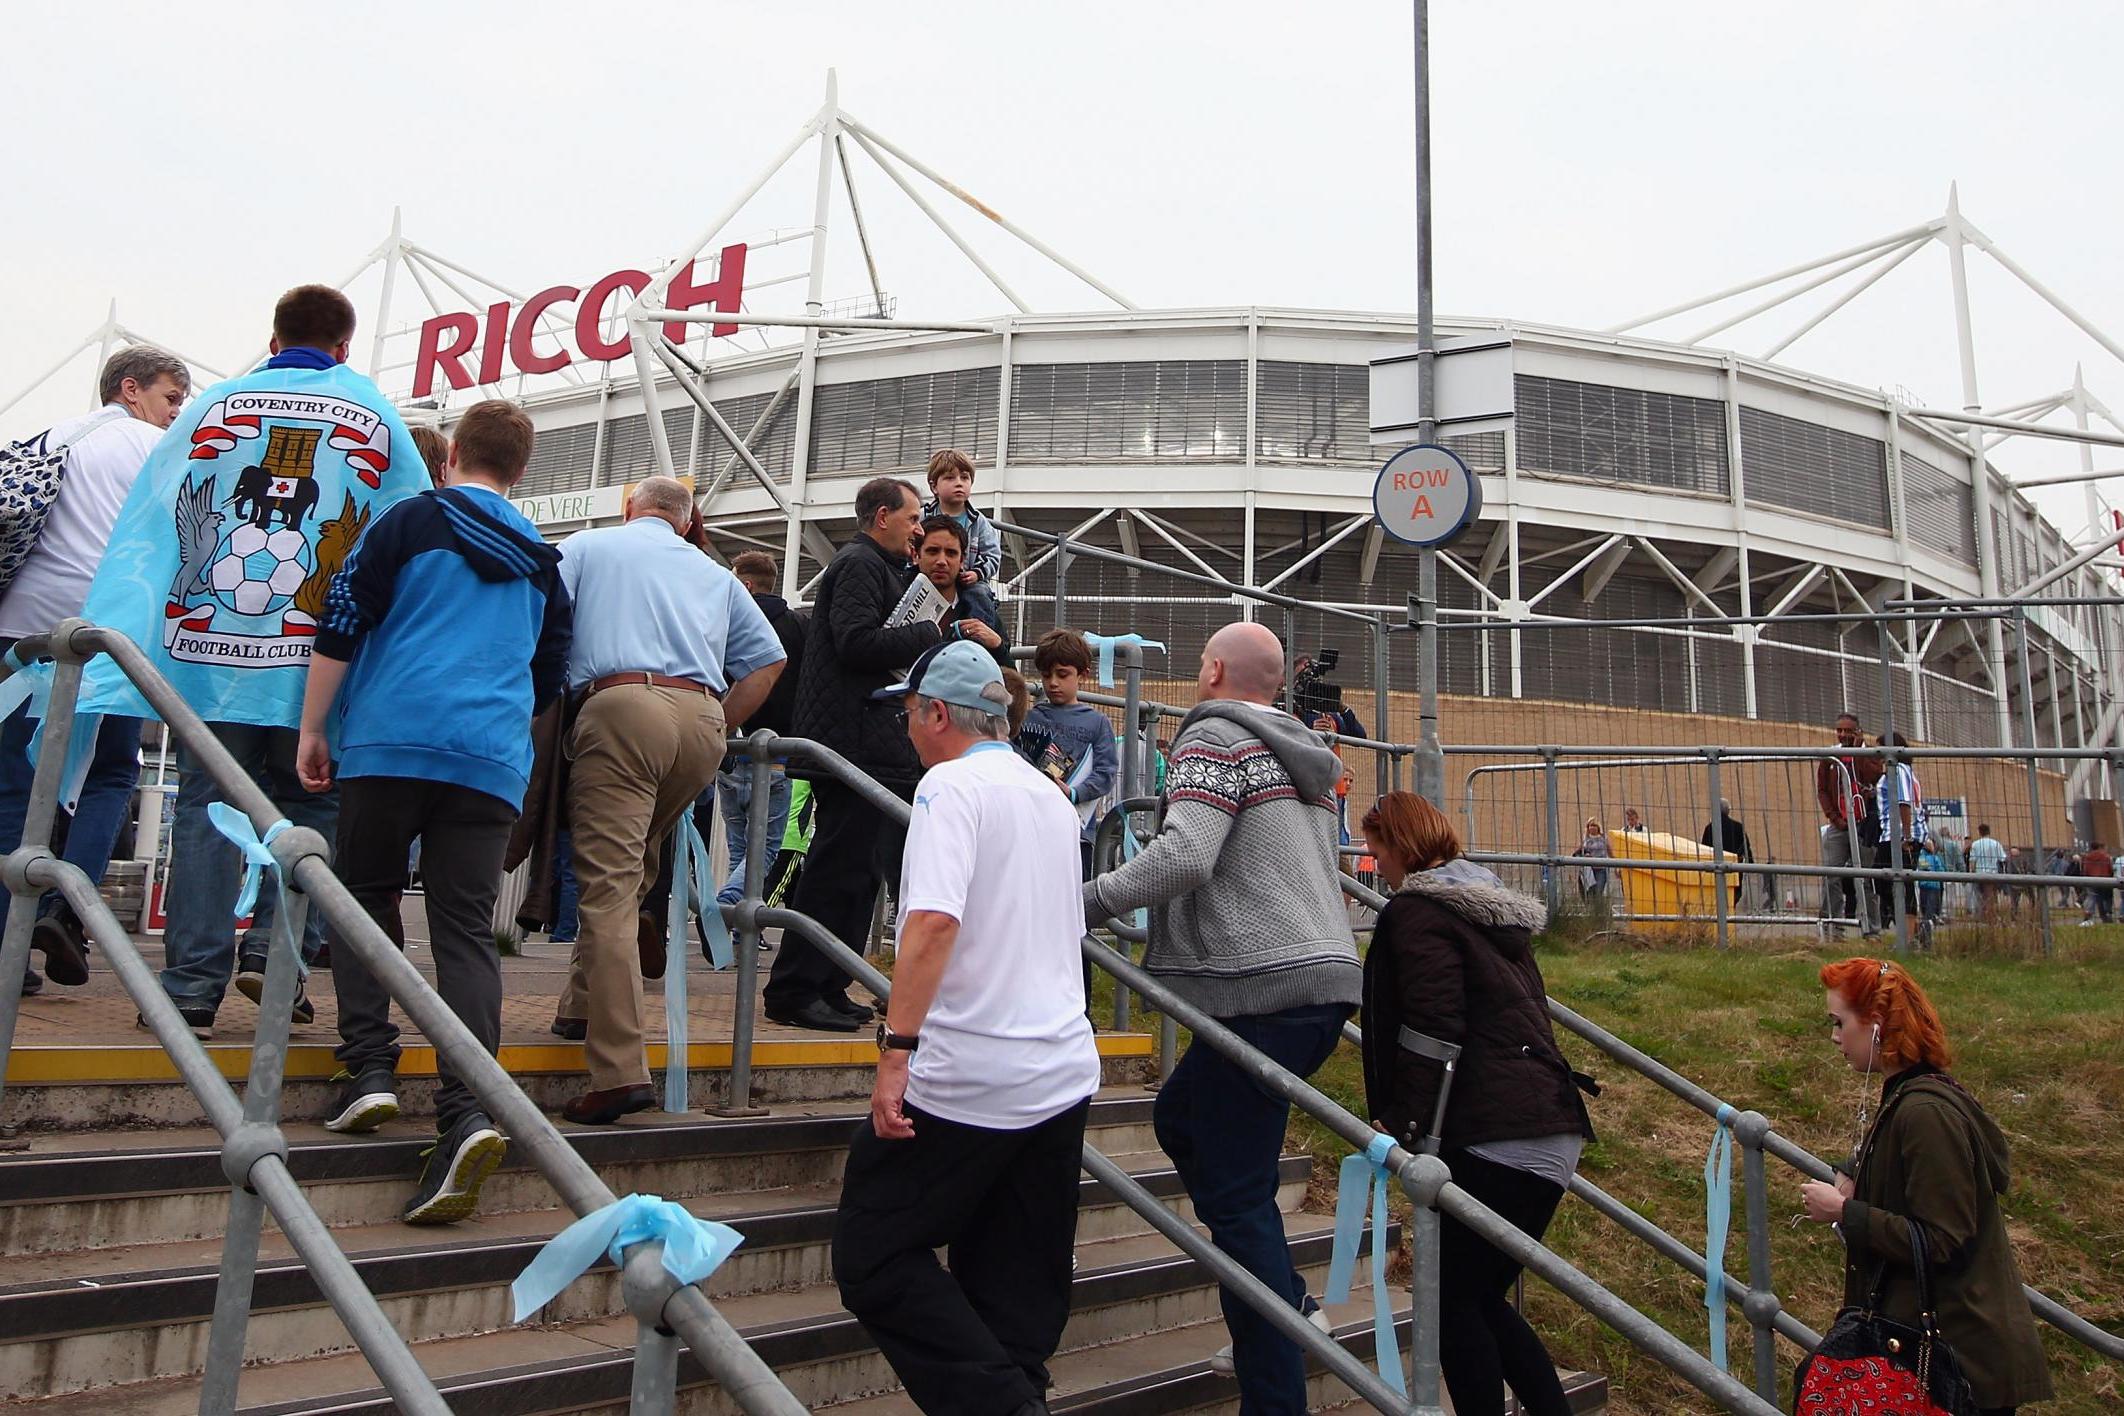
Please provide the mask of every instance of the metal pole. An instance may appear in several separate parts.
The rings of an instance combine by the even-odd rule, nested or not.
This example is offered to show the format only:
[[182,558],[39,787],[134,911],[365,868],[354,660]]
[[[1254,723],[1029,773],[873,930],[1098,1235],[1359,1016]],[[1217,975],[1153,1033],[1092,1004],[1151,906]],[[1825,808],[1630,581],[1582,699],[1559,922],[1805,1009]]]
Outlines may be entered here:
[[[278,1134],[279,1110],[297,982],[297,962],[309,901],[299,893],[289,892],[276,914],[239,1128],[224,1141],[223,1167],[230,1170],[256,1154],[256,1137]],[[229,1174],[233,1187],[199,1402],[200,1416],[219,1416],[235,1409],[265,1206],[246,1174]]]
[[1727,892],[1726,853],[1724,849],[1724,826],[1720,749],[1714,746],[1705,749],[1713,842],[1713,876],[1716,895],[1716,944],[1721,950],[1730,946],[1729,902]]
[[1543,893],[1546,907],[1552,918],[1561,909],[1562,897],[1561,869],[1557,862],[1561,852],[1558,758],[1559,748],[1545,745],[1542,749],[1543,767],[1545,854],[1547,858],[1542,871]]
[[1768,1190],[1761,1134],[1769,1128],[1767,1120],[1751,1110],[1735,1120],[1734,1133],[1742,1143],[1750,1291],[1742,1306],[1752,1327],[1756,1391],[1764,1400],[1775,1403],[1778,1398],[1778,1374],[1773,1321],[1780,1308],[1772,1286]]
[[[1141,769],[1149,759],[1150,743],[1141,713],[1143,668],[1142,646],[1130,642],[1118,646],[1123,669],[1123,748],[1120,765],[1120,801],[1135,800],[1143,792]],[[1112,1025],[1116,1032],[1126,1031],[1130,1024],[1131,1003],[1129,990],[1117,978],[1113,998]],[[1133,827],[1124,812],[1121,830],[1125,850]],[[1128,941],[1116,937],[1116,947],[1125,952],[1129,950]]]
[[674,1333],[647,1323],[640,1323],[632,1371],[629,1408],[630,1416],[672,1416],[676,1396],[679,1343]]
[[[1432,202],[1428,59],[1428,0],[1414,0],[1414,74],[1417,292],[1417,343],[1418,443],[1436,441],[1435,399]],[[1416,790],[1435,806],[1443,808],[1443,758],[1438,729],[1437,551],[1425,546],[1419,550],[1419,750],[1416,769]]]
[[[1910,947],[1908,919],[1905,907],[1905,842],[1900,829],[1900,811],[1903,804],[1900,780],[1901,769],[1907,760],[1892,751],[1882,759],[1887,786],[1881,831],[1889,845],[1890,889],[1886,897],[1893,911],[1894,948],[1897,953],[1906,953]],[[1877,622],[1877,641],[1884,716],[1882,744],[1892,746],[1896,732],[1895,692],[1889,624],[1885,619]],[[1915,825],[1916,804],[1911,803]]]
[[401,209],[394,206],[390,235],[386,248],[382,287],[378,305],[376,325],[372,338],[370,378],[380,383],[383,376],[387,328],[394,297],[397,268],[401,255]]
[[[1373,736],[1380,741],[1392,741],[1388,730],[1391,713],[1390,640],[1385,614],[1374,619],[1372,630],[1374,688],[1374,711]],[[1375,753],[1376,793],[1382,796],[1393,788],[1393,754]]]
[[[2030,756],[2025,759],[2031,821],[2031,843],[2034,854],[2034,873],[2048,874],[2042,823],[2043,810],[2039,762],[2034,753],[2038,746],[2029,656],[2029,632],[2025,607],[2015,606],[2012,613],[2016,637],[2016,649],[2022,706],[2022,726]],[[2042,886],[2035,890],[2035,908],[2041,931],[2043,952],[2047,957],[2054,948],[2053,924],[2050,909],[2050,887]]]
[[1068,536],[1066,532],[1056,543],[1054,559],[1055,564],[1053,597],[1054,605],[1054,623],[1058,626],[1066,625],[1067,589],[1069,567],[1072,557],[1068,545]]
[[735,941],[737,978],[733,1017],[732,1070],[727,1105],[712,1109],[715,1114],[725,1116],[751,1116],[767,1114],[765,1108],[753,1106],[750,1095],[759,949],[762,934],[755,908],[764,903],[766,854],[774,765],[761,736],[757,732],[746,742],[751,791],[747,820],[743,896],[733,914],[738,927]]
[[41,889],[29,883],[26,872],[32,857],[49,858],[59,795],[83,667],[67,636],[54,634],[51,651],[58,660],[44,720],[44,737],[35,768],[21,842],[0,842],[9,852],[5,881],[11,897],[4,932],[0,937],[0,1103],[4,1103],[6,1061],[10,1056],[19,1013],[21,985],[28,966],[32,933],[38,914]]
[[1409,1395],[1415,1412],[1426,1413],[1441,1411],[1439,1310],[1440,1306],[1440,1214],[1434,1206],[1416,1206],[1411,1214],[1412,1264],[1411,1306],[1412,1310]]

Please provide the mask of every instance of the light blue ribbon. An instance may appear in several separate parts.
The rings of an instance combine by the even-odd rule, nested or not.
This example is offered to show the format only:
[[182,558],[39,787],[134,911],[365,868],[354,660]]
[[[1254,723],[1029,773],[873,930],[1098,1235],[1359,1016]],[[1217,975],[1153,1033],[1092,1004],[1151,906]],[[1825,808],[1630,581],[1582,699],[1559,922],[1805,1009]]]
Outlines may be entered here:
[[[56,665],[46,660],[24,660],[18,643],[7,651],[3,658],[13,671],[0,685],[0,721],[11,716],[26,703],[37,725],[27,745],[26,755],[33,764],[41,751]],[[58,796],[59,804],[69,812],[76,810],[90,765],[103,714],[76,714],[69,739],[68,752],[62,768]]]
[[1717,1127],[1708,1153],[1704,1173],[1707,1190],[1706,1296],[1709,1324],[1710,1358],[1722,1372],[1728,1370],[1724,1257],[1730,1223],[1732,1167],[1731,1163],[1732,1141],[1731,1121],[1736,1114],[1729,1104],[1721,1103],[1716,1114]]
[[1358,1247],[1369,1202],[1373,1240],[1371,1264],[1375,1331],[1375,1357],[1382,1380],[1398,1394],[1406,1394],[1387,1281],[1388,1193],[1392,1175],[1385,1163],[1395,1144],[1391,1136],[1378,1132],[1365,1151],[1345,1157],[1339,1170],[1334,1237],[1324,1301],[1332,1303],[1348,1301]]
[[1135,633],[1110,636],[1087,633],[1083,637],[1097,652],[1099,684],[1105,688],[1115,685],[1115,665],[1116,649],[1121,645],[1132,644],[1144,649],[1165,650],[1166,646],[1160,642],[1147,640]]
[[244,860],[244,873],[234,912],[236,918],[241,919],[251,914],[255,906],[264,873],[271,870],[279,883],[279,863],[269,849],[270,843],[293,824],[284,818],[270,825],[261,837],[247,815],[228,803],[216,801],[208,805],[210,821],[222,835],[236,845]]
[[616,1265],[623,1265],[625,1249],[639,1242],[662,1241],[662,1266],[681,1284],[695,1283],[713,1273],[743,1241],[743,1236],[729,1226],[697,1218],[680,1205],[653,1195],[631,1194],[582,1217],[547,1242],[512,1285],[513,1322],[522,1322],[537,1312],[605,1255]]
[[664,982],[667,1034],[667,1063],[665,1075],[665,1111],[683,1115],[688,1109],[689,1056],[687,963],[689,950],[688,931],[695,900],[701,901],[701,916],[713,966],[718,970],[729,967],[733,957],[729,934],[709,885],[707,850],[690,809],[681,815],[673,830],[674,856],[667,925],[667,949]]

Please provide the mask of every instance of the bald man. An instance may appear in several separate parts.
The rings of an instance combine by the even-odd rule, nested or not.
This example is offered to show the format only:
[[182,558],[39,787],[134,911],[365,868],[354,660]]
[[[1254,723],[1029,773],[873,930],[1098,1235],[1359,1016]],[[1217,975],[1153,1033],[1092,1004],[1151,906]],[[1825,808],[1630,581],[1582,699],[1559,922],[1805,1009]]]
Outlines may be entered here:
[[569,663],[570,695],[577,708],[569,734],[567,804],[579,893],[580,934],[555,1030],[582,1024],[590,1089],[563,1107],[563,1118],[583,1124],[609,1124],[655,1105],[643,1044],[641,959],[637,929],[639,903],[658,873],[658,855],[670,829],[716,775],[728,729],[740,728],[766,698],[787,659],[779,639],[743,584],[682,537],[694,511],[689,489],[670,477],[652,476],[638,484],[627,502],[624,525],[580,531],[561,545],[560,573],[576,610]]
[[[1283,646],[1267,627],[1242,621],[1217,630],[1202,651],[1197,703],[1174,738],[1163,826],[1136,858],[1085,885],[1087,915],[1095,922],[1150,906],[1155,916],[1144,966],[1167,985],[1293,1073],[1309,1077],[1332,1052],[1361,994],[1361,970],[1340,888],[1335,788],[1341,762],[1315,731],[1272,705],[1282,685]],[[1289,1109],[1214,1049],[1193,1042],[1155,1099],[1155,1131],[1217,1245],[1299,1309],[1311,1303],[1291,1262],[1275,1193]],[[1228,1290],[1221,1295],[1244,1412],[1299,1413],[1306,1409],[1305,1371],[1300,1349]]]

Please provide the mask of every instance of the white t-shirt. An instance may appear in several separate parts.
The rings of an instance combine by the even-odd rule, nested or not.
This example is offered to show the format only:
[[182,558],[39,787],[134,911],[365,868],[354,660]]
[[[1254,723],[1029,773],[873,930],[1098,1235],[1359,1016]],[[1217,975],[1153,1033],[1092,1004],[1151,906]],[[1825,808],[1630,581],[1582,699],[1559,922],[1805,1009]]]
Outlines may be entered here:
[[[1901,812],[1906,806],[1910,809],[1912,827],[1909,840],[1914,843],[1924,843],[1929,839],[1921,791],[1917,776],[1909,763],[1897,763],[1892,774],[1885,772],[1876,787],[1877,807],[1883,831],[1882,840],[1886,842],[1902,835]],[[1891,805],[1891,788],[1895,799]]]
[[[50,630],[61,620],[80,613],[120,511],[146,459],[165,430],[128,414],[117,404],[51,428],[47,446],[70,444],[59,490],[32,551],[0,600],[0,636],[17,638]],[[104,419],[86,435],[74,440],[84,425]]]
[[1006,742],[979,743],[962,757],[930,768],[917,787],[903,859],[898,921],[903,932],[913,911],[941,912],[960,921],[958,936],[910,1063],[907,1103],[950,1121],[992,1129],[1018,1130],[1037,1125],[1091,1095],[1100,1083],[1100,1065],[1083,995],[1080,942],[1084,924],[1078,816],[1064,795]]

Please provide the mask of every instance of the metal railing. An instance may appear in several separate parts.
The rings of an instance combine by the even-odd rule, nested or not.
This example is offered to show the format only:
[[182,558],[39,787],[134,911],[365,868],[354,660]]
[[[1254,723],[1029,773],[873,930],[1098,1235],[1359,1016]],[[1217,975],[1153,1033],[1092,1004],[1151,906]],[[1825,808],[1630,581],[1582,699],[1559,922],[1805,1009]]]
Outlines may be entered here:
[[[291,908],[276,923],[246,1092],[241,1105],[85,873],[52,855],[50,842],[84,663],[100,652],[110,657],[263,840],[283,815],[127,637],[74,618],[18,646],[24,661],[48,655],[57,661],[22,844],[0,861],[0,874],[12,895],[0,956],[0,1086],[11,1051],[38,900],[47,888],[61,891],[222,1138],[222,1161],[233,1192],[205,1365],[201,1412],[233,1411],[263,1216],[269,1209],[400,1410],[446,1416],[449,1408],[291,1175],[278,1112],[297,977],[296,948],[303,911],[318,908],[335,929],[335,948],[350,948],[572,1211],[584,1216],[617,1198],[426,982],[329,868],[326,843],[314,830],[283,829],[267,843],[290,893]],[[678,1285],[662,1266],[662,1241],[648,1240],[625,1250],[620,1291],[639,1328],[633,1375],[633,1410],[667,1413],[673,1406],[680,1338],[736,1404],[748,1413],[800,1416],[805,1409],[694,1284]]]

